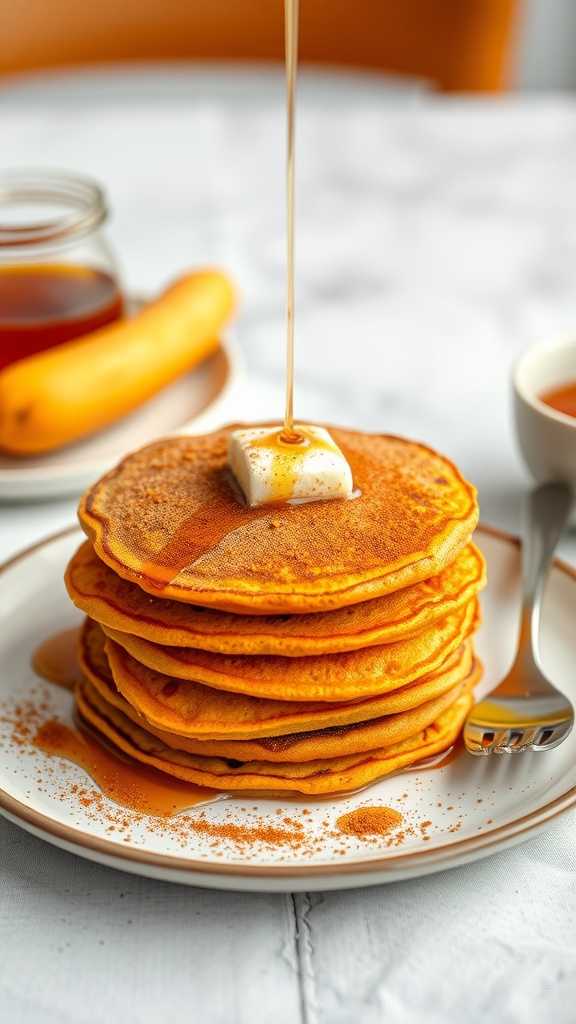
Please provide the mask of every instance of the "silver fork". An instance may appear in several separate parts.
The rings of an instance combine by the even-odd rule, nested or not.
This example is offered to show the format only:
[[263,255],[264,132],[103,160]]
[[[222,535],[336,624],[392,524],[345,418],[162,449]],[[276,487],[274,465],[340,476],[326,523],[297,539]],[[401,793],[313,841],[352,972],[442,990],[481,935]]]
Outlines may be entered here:
[[542,596],[553,553],[567,523],[573,500],[573,491],[566,485],[558,482],[539,485],[527,498],[527,527],[522,550],[522,569],[523,587],[521,620],[518,648],[513,665],[506,677],[491,693],[472,708],[464,727],[463,735],[466,749],[473,754],[516,753],[528,750],[542,751],[557,746],[567,737],[573,725],[574,713],[572,705],[545,677],[540,667],[539,644],[539,624]]

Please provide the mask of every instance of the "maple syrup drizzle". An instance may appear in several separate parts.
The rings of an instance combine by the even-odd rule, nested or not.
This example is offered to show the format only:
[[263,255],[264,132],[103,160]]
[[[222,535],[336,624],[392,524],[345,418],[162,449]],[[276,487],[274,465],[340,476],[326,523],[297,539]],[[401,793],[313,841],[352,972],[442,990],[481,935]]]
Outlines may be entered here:
[[294,428],[293,404],[294,360],[294,223],[295,133],[295,105],[297,62],[299,0],[285,0],[285,49],[286,71],[287,125],[287,293],[286,300],[287,322],[287,363],[285,419],[281,437],[285,444],[300,444],[302,440],[301,436]]
[[[180,572],[192,565],[195,560],[214,548],[229,535],[246,524],[245,507],[237,500],[227,504],[219,497],[212,502],[207,502],[198,511],[182,522],[164,546],[155,554],[153,559],[143,563],[139,570],[139,576],[146,578],[147,582],[159,590],[163,589],[178,577]],[[251,522],[269,515],[269,508],[251,509]]]

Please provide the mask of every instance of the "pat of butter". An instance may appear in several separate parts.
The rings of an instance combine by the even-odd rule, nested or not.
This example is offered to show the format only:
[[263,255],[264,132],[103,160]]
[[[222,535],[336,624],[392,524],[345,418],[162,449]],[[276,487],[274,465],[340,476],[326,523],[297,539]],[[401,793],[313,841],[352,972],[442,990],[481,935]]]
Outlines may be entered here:
[[294,429],[301,439],[297,444],[282,440],[282,427],[259,427],[240,429],[231,433],[228,444],[228,464],[250,507],[291,501],[311,501],[350,497],[354,490],[351,470],[342,453],[331,437],[328,431],[321,427],[297,424]]

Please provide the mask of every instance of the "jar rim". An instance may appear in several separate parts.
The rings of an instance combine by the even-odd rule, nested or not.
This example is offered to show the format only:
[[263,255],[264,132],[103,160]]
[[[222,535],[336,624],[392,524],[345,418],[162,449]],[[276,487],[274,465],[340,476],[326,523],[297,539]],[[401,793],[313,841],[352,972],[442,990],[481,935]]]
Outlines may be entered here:
[[[13,170],[0,173],[0,248],[38,245],[49,242],[65,240],[69,237],[92,231],[104,221],[107,215],[107,209],[104,194],[99,185],[91,179],[80,175],[44,170]],[[51,201],[69,207],[64,213],[47,217],[28,223],[2,223],[2,207],[10,203],[30,203]]]

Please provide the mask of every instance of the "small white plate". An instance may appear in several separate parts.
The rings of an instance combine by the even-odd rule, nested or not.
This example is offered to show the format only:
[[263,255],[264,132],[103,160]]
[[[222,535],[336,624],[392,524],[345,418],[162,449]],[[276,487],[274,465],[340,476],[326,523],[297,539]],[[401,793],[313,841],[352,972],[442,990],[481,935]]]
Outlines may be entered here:
[[[78,529],[47,541],[8,563],[0,574],[0,810],[5,816],[32,833],[70,852],[120,869],[175,882],[238,890],[287,891],[352,887],[397,880],[459,865],[502,849],[529,837],[576,803],[576,729],[561,746],[546,752],[476,758],[463,751],[441,768],[404,771],[351,796],[318,801],[313,798],[265,800],[258,797],[222,799],[167,820],[123,810],[100,795],[80,767],[40,752],[12,724],[31,700],[40,718],[57,718],[71,725],[72,695],[33,676],[29,657],[41,639],[80,621],[61,583],[66,562],[82,538]],[[520,581],[518,543],[510,537],[481,527],[475,536],[488,562],[488,585],[482,596],[484,620],[476,644],[486,668],[479,695],[493,687],[512,661],[519,615]],[[576,571],[557,561],[546,591],[541,635],[543,664],[559,687],[576,703],[576,634],[572,617],[576,599]],[[365,804],[391,806],[403,815],[403,825],[389,836],[364,840],[338,834],[335,820],[343,813]],[[301,840],[291,845],[282,842],[238,839],[237,827],[300,831]],[[199,835],[186,823],[200,816],[213,832]]]
[[123,455],[159,437],[172,433],[197,433],[214,429],[229,418],[226,410],[232,388],[238,385],[242,371],[242,362],[236,343],[226,335],[215,353],[195,369],[177,380],[133,412],[109,427],[77,443],[42,456],[26,458],[15,458],[0,454],[0,501],[41,500],[52,497],[79,494],[95,479],[118,462]]

